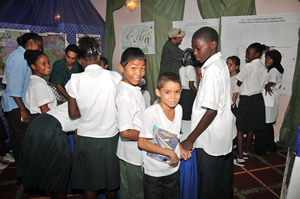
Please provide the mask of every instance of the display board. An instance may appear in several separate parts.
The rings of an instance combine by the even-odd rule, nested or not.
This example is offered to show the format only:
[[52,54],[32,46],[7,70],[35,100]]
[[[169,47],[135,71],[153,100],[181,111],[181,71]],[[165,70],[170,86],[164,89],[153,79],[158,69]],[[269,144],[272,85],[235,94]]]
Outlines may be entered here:
[[186,32],[186,33],[182,41],[181,45],[178,46],[183,50],[186,48],[191,48],[191,43],[193,34],[199,29],[202,27],[207,26],[214,28],[219,34],[219,25],[220,19],[218,18],[214,19],[206,19],[194,21],[173,21],[173,28],[178,28]]
[[16,49],[17,49],[18,44],[16,39],[25,33],[31,32],[29,31],[31,30],[26,30],[8,29],[0,29],[0,77],[3,77],[5,66],[7,60],[10,54]]
[[119,33],[120,43],[121,53],[126,49],[129,47],[138,47],[146,54],[155,54],[155,47],[154,26],[154,22],[152,21],[153,22],[149,22],[134,24],[128,24],[120,25],[120,35]]
[[[279,51],[282,55],[282,60],[281,62],[285,70],[283,76],[283,82],[280,90],[280,94],[291,95],[293,78],[297,54],[298,36],[298,31],[300,27],[300,13],[294,14],[283,14],[271,15],[247,16],[221,17],[221,49],[224,59],[230,56],[235,55],[239,57],[241,61],[241,69],[245,63],[245,56],[246,48],[251,44],[255,42],[259,42]],[[264,64],[264,56],[261,57]]]

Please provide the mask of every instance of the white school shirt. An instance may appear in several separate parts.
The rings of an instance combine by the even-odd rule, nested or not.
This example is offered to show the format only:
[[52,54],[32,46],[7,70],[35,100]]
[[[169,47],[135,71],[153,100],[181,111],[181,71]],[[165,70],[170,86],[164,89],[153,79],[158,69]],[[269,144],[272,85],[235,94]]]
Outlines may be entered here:
[[72,119],[69,117],[68,110],[68,102],[64,102],[64,103],[55,107],[47,112],[47,114],[51,115],[57,119],[60,123],[64,132],[75,131],[77,128],[78,123],[78,119]]
[[261,93],[263,89],[263,85],[266,78],[267,72],[267,70],[265,66],[260,60],[261,59],[255,59],[249,63],[246,63],[245,65],[240,72],[236,75],[236,79],[242,82],[242,84],[240,87],[240,92],[239,90],[240,95],[252,96],[252,95],[256,94]]
[[71,78],[68,82],[65,87],[69,95],[73,98],[75,98],[81,115],[78,122],[78,129],[77,134],[81,136],[96,138],[107,138],[115,136],[118,132],[117,127],[117,112],[115,103],[116,95],[116,88],[122,77],[116,72],[109,71],[102,68],[98,64],[93,64],[86,67],[83,73],[72,74]]
[[236,134],[235,118],[231,110],[230,82],[229,71],[225,62],[222,58],[222,54],[219,52],[210,57],[204,64],[202,67],[202,78],[198,92],[193,105],[191,120],[191,130],[194,130],[206,112],[207,108],[214,110],[217,110],[217,114],[212,122],[202,134],[198,137],[194,143],[194,148],[201,148],[210,155],[215,156],[225,155],[232,151],[232,141]]
[[182,86],[182,89],[186,89],[190,90],[189,85],[189,81],[194,81],[194,83],[197,82],[197,75],[196,68],[190,65],[189,65],[185,67],[183,66],[180,68],[179,73]]
[[[125,82],[121,81],[117,87],[117,91],[116,104],[118,112],[118,128],[120,132],[131,129],[139,131],[141,130],[143,119],[143,114],[146,109],[145,104],[144,98],[141,92],[141,88],[138,86],[133,86]],[[142,153],[138,146],[138,141],[131,140],[125,139],[120,136],[119,138],[117,150],[117,156],[121,159],[131,164],[138,166],[142,165],[142,161],[141,157]]]
[[[175,109],[175,117],[174,121],[171,121],[167,118],[159,104],[155,104],[146,109],[144,113],[144,119],[141,131],[139,137],[150,139],[154,138],[153,137],[153,129],[154,125],[165,129],[174,131],[180,133],[181,125],[182,112],[182,108],[178,103]],[[170,175],[174,173],[179,170],[180,160],[176,167],[172,167],[168,164],[154,159],[146,155],[147,151],[143,151],[142,153],[143,165],[145,174],[155,177],[161,177]],[[178,144],[174,151],[180,158],[180,152]]]
[[57,102],[54,94],[50,86],[48,86],[46,81],[42,78],[36,75],[31,75],[30,78],[30,82],[28,88],[26,92],[25,103],[26,108],[30,111],[31,114],[35,114],[39,113],[41,114],[40,106],[47,104],[50,110],[57,106]]
[[[264,87],[269,82],[274,82],[275,84],[275,85],[271,87],[271,88],[273,92],[272,96],[274,96],[274,106],[272,107],[265,107],[266,113],[266,123],[271,123],[276,122],[279,110],[279,90],[282,84],[282,73],[279,72],[276,68],[272,68],[269,72],[266,79]],[[263,94],[265,94],[264,92]]]
[[[231,100],[232,98],[234,93],[239,92],[239,86],[237,84],[238,79],[237,81],[236,76],[235,74],[234,76],[230,77],[230,81],[231,89],[230,88],[231,96]],[[239,99],[239,94],[236,100],[235,105],[237,107],[238,107]]]

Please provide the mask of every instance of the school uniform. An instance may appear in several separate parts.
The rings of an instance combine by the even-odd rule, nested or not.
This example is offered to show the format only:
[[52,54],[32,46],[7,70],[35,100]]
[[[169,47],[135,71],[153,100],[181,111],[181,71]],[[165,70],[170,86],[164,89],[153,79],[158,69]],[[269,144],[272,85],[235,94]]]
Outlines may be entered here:
[[210,57],[204,64],[202,67],[202,79],[199,86],[199,90],[195,99],[192,112],[191,130],[193,131],[199,123],[208,109],[216,110],[217,114],[212,122],[194,142],[194,148],[196,148],[197,163],[198,169],[198,198],[233,198],[233,193],[232,189],[233,183],[233,171],[232,148],[232,141],[236,134],[235,123],[235,118],[231,111],[230,80],[228,68],[225,62],[222,58],[222,54],[219,52]]
[[12,130],[12,139],[14,155],[17,162],[18,156],[22,143],[24,133],[28,125],[27,123],[20,122],[21,115],[19,106],[16,103],[13,97],[18,97],[22,98],[22,101],[25,102],[25,97],[32,73],[30,68],[27,64],[27,62],[24,58],[25,49],[21,46],[18,46],[16,50],[11,53],[6,62],[6,74],[7,86],[4,92],[1,100],[1,104],[4,112],[6,112],[11,130]]
[[[143,151],[142,155],[144,172],[144,192],[145,198],[180,198],[180,192],[179,169],[180,161],[176,167],[170,167],[167,163],[156,160],[146,155],[147,151]],[[179,104],[175,107],[175,118],[172,122],[167,118],[159,104],[155,104],[146,109],[144,116],[145,119],[142,126],[139,137],[141,137],[149,139],[153,139],[153,129],[154,125],[166,129],[174,131],[179,133],[181,128],[182,108]],[[174,151],[180,158],[180,153],[179,146],[177,145]]]
[[[121,198],[144,198],[143,187],[143,174],[141,166],[142,162],[142,157],[141,159],[142,151],[138,147],[138,142],[136,141],[123,138],[120,135],[117,150],[117,155],[120,160],[120,171],[121,181],[120,188]],[[142,126],[143,118],[143,114],[146,109],[145,104],[144,98],[141,92],[141,88],[138,86],[134,86],[122,81],[117,85],[117,91],[116,104],[118,112],[118,128],[120,132],[131,129],[138,131],[140,131]]]
[[122,77],[117,73],[102,69],[99,65],[93,64],[86,67],[83,73],[72,74],[71,78],[65,87],[68,93],[72,98],[76,99],[77,105],[81,115],[78,121],[77,139],[74,151],[72,171],[73,175],[72,180],[72,189],[81,189],[91,191],[96,191],[102,189],[113,190],[119,187],[120,182],[119,169],[119,164],[116,152],[118,139],[117,120],[117,112],[115,104],[116,94],[116,88]]
[[47,104],[50,110],[57,106],[57,102],[54,94],[51,88],[48,86],[46,81],[42,78],[36,75],[32,75],[31,77],[30,75],[30,82],[26,93],[25,104],[26,108],[30,111],[31,114],[35,114],[39,113],[41,114],[40,106]]
[[262,94],[261,93],[263,89],[263,84],[266,77],[267,71],[263,63],[258,59],[256,59],[251,62],[246,64],[242,69],[236,76],[236,79],[242,82],[239,93],[240,95],[240,101],[238,107],[237,115],[237,119],[236,123],[238,131],[246,131],[259,130],[264,128],[265,118],[265,108]]
[[196,68],[190,65],[186,66],[187,67],[182,66],[179,71],[180,78],[182,87],[181,97],[179,103],[182,106],[183,110],[183,120],[191,120],[192,108],[196,95],[189,87],[189,81],[194,81],[194,83],[197,82],[197,77]]
[[282,73],[279,72],[276,68],[272,68],[267,75],[267,77],[264,86],[269,82],[273,82],[276,84],[270,88],[273,90],[272,96],[274,97],[274,103],[273,107],[270,107],[266,106],[265,109],[266,116],[265,125],[263,129],[255,132],[255,141],[256,145],[255,150],[256,150],[258,154],[265,155],[266,153],[266,149],[268,149],[272,152],[276,152],[276,145],[274,141],[274,130],[273,125],[276,121],[278,115],[279,109],[279,90],[282,84]]
[[[17,176],[21,178],[24,186],[31,188],[37,188],[46,191],[56,193],[66,193],[71,169],[71,147],[66,132],[69,131],[75,130],[77,122],[76,120],[70,120],[68,113],[68,102],[56,107],[56,100],[52,91],[43,79],[37,76],[33,75],[27,91],[25,102],[26,106],[33,115],[31,118],[31,122],[25,132],[24,137],[17,164]],[[41,114],[39,107],[46,104],[52,109],[45,114]]]
[[[230,78],[230,88],[231,98],[232,98],[234,93],[239,92],[239,86],[237,84],[238,80],[236,79],[236,75],[235,75],[231,77]],[[238,106],[239,100],[239,96],[238,96],[235,102],[233,108],[232,106],[232,111],[236,117],[236,113]]]

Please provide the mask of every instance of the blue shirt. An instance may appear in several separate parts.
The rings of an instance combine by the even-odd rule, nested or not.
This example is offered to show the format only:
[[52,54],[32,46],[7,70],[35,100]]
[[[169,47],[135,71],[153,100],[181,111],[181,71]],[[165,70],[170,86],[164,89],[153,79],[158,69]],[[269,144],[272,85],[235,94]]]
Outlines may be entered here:
[[7,87],[3,94],[1,101],[1,106],[2,104],[3,111],[8,112],[14,109],[19,108],[15,101],[14,101],[13,97],[21,97],[24,103],[25,103],[25,97],[28,86],[30,82],[30,77],[32,74],[30,67],[27,65],[27,61],[24,58],[25,49],[23,47],[19,46],[15,51],[13,51],[6,62],[6,65]]

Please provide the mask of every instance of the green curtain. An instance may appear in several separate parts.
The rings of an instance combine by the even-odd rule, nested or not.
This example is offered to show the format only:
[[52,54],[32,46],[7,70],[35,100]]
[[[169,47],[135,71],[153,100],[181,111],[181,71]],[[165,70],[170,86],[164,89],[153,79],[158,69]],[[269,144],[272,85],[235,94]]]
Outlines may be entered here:
[[182,21],[183,19],[184,8],[185,4],[185,0],[176,1],[172,0],[141,0],[141,18],[142,22],[154,21],[155,41],[155,55],[146,55],[147,59],[146,76],[145,78],[147,82],[146,84],[146,88],[149,92],[151,97],[151,104],[158,98],[155,94],[156,82],[159,74],[162,49],[163,46],[168,39],[167,33],[172,27],[172,21]]
[[113,12],[116,10],[120,9],[124,4],[126,0],[107,0],[106,15],[105,33],[104,50],[104,56],[107,58],[108,62],[109,69],[112,69],[112,58],[115,46],[115,36],[114,25]]
[[295,151],[295,147],[297,136],[298,128],[300,124],[300,88],[299,90],[300,84],[300,34],[300,30],[299,28],[298,33],[299,37],[298,44],[297,56],[295,69],[293,82],[292,89],[292,93],[287,110],[286,110],[279,137],[280,137],[278,144],[282,146],[287,149],[289,148],[291,156],[289,170],[288,169],[287,179],[287,183],[289,182],[291,173],[293,166],[295,158],[294,151]]
[[199,10],[203,19],[212,18],[220,18],[223,16],[233,16],[252,15],[256,15],[255,2],[255,0],[197,0]]

